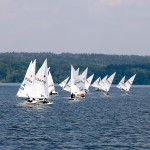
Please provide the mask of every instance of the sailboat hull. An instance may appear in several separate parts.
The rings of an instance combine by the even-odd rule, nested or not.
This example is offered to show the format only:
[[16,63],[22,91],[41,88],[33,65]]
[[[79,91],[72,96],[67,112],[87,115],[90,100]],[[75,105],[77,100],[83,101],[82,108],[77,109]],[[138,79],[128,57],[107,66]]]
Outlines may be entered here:
[[58,95],[58,92],[52,92],[52,95]]

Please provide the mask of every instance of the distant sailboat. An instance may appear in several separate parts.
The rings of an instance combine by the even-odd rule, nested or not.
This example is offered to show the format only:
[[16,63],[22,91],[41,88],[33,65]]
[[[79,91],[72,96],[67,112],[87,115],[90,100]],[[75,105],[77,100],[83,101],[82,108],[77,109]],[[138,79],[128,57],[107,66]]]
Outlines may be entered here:
[[111,86],[115,76],[116,72],[114,73],[106,80],[102,86],[102,88],[101,88],[104,94],[105,93],[107,95],[109,95],[109,90]]
[[108,75],[106,75],[103,79],[102,78],[98,84],[97,88],[99,89],[97,90],[101,92],[102,90],[102,88],[107,79]]
[[121,80],[116,87],[122,90],[123,90],[124,85],[125,81],[125,75]]
[[83,81],[85,84],[85,82],[87,78],[88,68],[86,68],[80,76],[79,74],[79,79]]
[[76,76],[76,80],[75,83],[78,87],[80,91],[85,91],[86,90],[85,85],[87,77],[88,68],[86,68],[83,72],[83,73],[78,76]]
[[48,80],[49,94],[52,95],[58,95],[58,92],[55,91],[54,82],[51,74],[49,70],[48,72]]
[[98,90],[99,84],[99,83],[101,80],[100,76],[99,78],[97,78],[91,86],[95,88],[97,90]]
[[71,79],[69,79],[69,80],[65,86],[64,86],[63,90],[70,92],[71,92]]
[[68,77],[58,85],[61,87],[62,87],[63,90],[64,88],[68,82],[70,77]]
[[86,79],[85,86],[85,92],[87,93],[91,84],[92,80],[94,76],[94,74],[92,75],[88,78]]
[[123,87],[123,90],[127,92],[126,93],[128,96],[130,93],[130,89],[136,76],[136,75],[137,74],[133,75],[130,79],[126,81]]

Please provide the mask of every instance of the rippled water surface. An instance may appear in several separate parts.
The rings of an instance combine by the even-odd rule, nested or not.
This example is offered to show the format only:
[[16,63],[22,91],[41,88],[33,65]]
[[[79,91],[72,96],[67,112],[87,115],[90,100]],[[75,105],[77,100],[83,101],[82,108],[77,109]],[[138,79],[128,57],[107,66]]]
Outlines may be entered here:
[[130,149],[133,150],[150,149],[150,87],[132,87],[130,96],[125,96],[117,89],[115,87],[111,88],[111,94],[109,97],[95,91],[91,88],[89,93],[84,100],[76,101],[69,101],[68,99],[69,93],[63,91],[57,86],[56,88],[60,95],[51,99],[54,105],[39,105],[27,104],[21,99],[16,99],[15,95],[19,87],[18,85],[12,84],[1,84],[0,87],[0,150],[40,150],[63,149],[65,150],[70,149],[80,150],[81,149],[94,149],[107,150],[111,149],[120,150],[126,150]]

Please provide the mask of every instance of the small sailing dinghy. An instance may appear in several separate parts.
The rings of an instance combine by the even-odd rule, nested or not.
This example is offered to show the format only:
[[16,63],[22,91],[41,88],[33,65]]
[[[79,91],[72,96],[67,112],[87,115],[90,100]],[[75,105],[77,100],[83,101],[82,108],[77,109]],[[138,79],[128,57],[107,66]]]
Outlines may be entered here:
[[79,89],[81,91],[85,93],[86,90],[85,85],[87,76],[88,68],[86,68],[83,72],[82,74],[78,75],[76,75],[75,80],[75,84]]
[[88,93],[89,92],[89,88],[93,79],[94,75],[95,74],[92,75],[88,78],[86,79],[85,84],[85,92]]
[[107,74],[103,79],[102,78],[98,84],[97,88],[97,92],[98,91],[102,92],[103,91],[102,87],[106,81],[108,76]]
[[96,91],[99,91],[98,86],[100,85],[98,85],[101,80],[100,76],[99,78],[97,78],[91,86],[94,87]]
[[71,92],[71,79],[70,79],[63,89],[64,90],[70,92]]
[[123,85],[122,88],[126,93],[126,95],[130,95],[130,89],[136,76],[136,74],[134,75],[128,80],[124,83],[124,87]]
[[[69,77],[70,78],[64,87],[63,90],[70,92],[71,92],[71,78]],[[75,71],[77,76],[79,73],[79,68]]]
[[34,103],[32,99],[30,98],[31,94],[31,91],[34,83],[35,73],[36,64],[36,60],[34,60],[34,62],[31,61],[27,70],[23,81],[16,95],[17,97],[24,98],[29,102],[33,102]]
[[120,89],[121,89],[122,92],[123,90],[123,89],[125,81],[125,75],[120,81],[116,87]]
[[68,77],[58,85],[62,88],[62,91],[68,82],[70,77]]
[[49,93],[50,97],[52,95],[58,95],[58,91],[57,93],[54,86],[54,82],[51,74],[49,70],[48,72],[48,81]]
[[50,97],[49,98],[48,83],[48,74],[47,59],[46,59],[41,67],[38,71],[35,77],[35,78],[31,92],[30,98],[31,98],[37,102],[41,102],[45,104],[51,104],[53,103],[48,101],[48,100]]
[[116,72],[114,73],[107,79],[106,79],[101,88],[103,93],[106,95],[109,95],[110,92],[109,91],[115,76]]
[[75,100],[85,97],[85,91],[83,91],[79,89],[78,85],[79,81],[78,83],[79,80],[80,82],[78,72],[76,71],[75,70],[71,64],[71,80],[70,78],[71,82],[71,98],[68,99],[71,100]]

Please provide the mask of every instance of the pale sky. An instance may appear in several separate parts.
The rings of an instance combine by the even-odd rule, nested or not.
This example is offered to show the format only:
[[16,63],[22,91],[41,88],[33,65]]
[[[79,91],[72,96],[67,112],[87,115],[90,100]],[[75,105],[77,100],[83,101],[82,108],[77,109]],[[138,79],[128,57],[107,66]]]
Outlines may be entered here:
[[49,52],[47,51],[58,53],[66,52],[81,53],[93,53],[116,54],[127,54],[150,55],[150,0],[0,0],[0,52],[9,52],[13,51],[20,52],[24,51],[29,52]]

